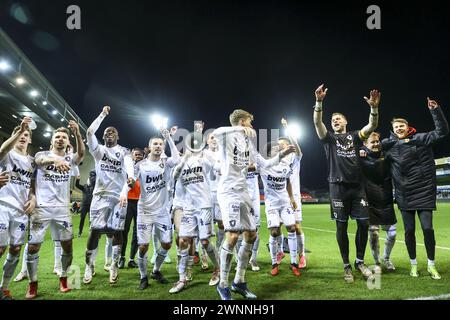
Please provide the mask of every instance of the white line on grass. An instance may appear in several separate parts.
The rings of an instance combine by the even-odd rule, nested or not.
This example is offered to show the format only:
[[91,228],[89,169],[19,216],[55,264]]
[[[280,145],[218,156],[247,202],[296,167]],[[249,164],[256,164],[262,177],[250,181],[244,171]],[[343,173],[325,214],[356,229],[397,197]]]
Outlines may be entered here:
[[423,297],[414,298],[404,299],[407,300],[437,300],[446,299],[450,299],[450,293],[448,294],[444,294],[435,296]]
[[[323,232],[332,233],[334,234],[336,231],[327,230],[323,229],[319,229],[315,228],[307,227],[302,226],[302,229],[306,229],[310,230]],[[446,247],[439,246],[435,246],[435,248],[440,249],[446,250],[450,251],[450,248]],[[405,244],[405,242],[400,240],[396,240],[396,242],[399,242]],[[417,243],[417,245],[421,246],[425,246],[425,245],[421,243]],[[348,233],[348,234],[353,236],[356,234]],[[381,240],[387,240],[384,238],[380,237]]]

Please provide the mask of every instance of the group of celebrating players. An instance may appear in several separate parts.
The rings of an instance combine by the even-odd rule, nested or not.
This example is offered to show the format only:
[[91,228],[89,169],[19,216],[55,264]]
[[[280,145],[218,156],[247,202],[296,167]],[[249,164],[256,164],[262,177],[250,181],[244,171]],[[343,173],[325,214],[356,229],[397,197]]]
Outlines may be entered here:
[[[118,144],[118,131],[113,127],[106,128],[103,135],[104,144],[99,144],[95,135],[111,108],[105,107],[88,129],[86,138],[89,151],[95,159],[95,186],[90,207],[90,227],[85,258],[86,265],[83,281],[86,285],[92,282],[95,272],[94,266],[101,234],[107,234],[112,241],[112,260],[109,270],[109,283],[114,284],[118,281],[119,269],[124,253],[124,230],[127,218],[128,193],[132,190],[140,190],[133,205],[137,219],[137,264],[140,275],[139,290],[148,288],[148,250],[152,237],[156,248],[156,257],[150,277],[163,284],[168,283],[160,269],[172,246],[174,229],[176,234],[177,268],[179,279],[168,292],[175,293],[185,289],[192,276],[192,267],[197,239],[214,267],[209,284],[215,286],[221,299],[232,300],[232,291],[250,299],[256,299],[257,295],[248,288],[245,276],[248,266],[258,272],[257,256],[259,243],[260,213],[258,174],[264,185],[266,219],[269,232],[269,249],[272,262],[271,276],[279,274],[279,264],[282,256],[281,225],[285,224],[290,257],[290,268],[294,276],[299,277],[301,269],[306,267],[305,239],[301,226],[300,164],[303,153],[294,137],[283,137],[266,145],[267,156],[263,157],[255,148],[256,133],[252,126],[253,115],[238,108],[229,117],[231,126],[218,128],[207,136],[207,148],[195,148],[186,144],[183,155],[176,147],[170,130],[161,129],[161,135],[150,139],[146,158],[138,148],[132,152]],[[428,271],[433,279],[441,279],[434,265],[435,238],[432,223],[432,211],[436,209],[436,182],[431,145],[449,133],[448,124],[441,109],[435,101],[428,99],[428,105],[437,129],[428,133],[417,133],[405,119],[393,119],[391,136],[380,143],[380,135],[374,132],[378,123],[379,91],[371,90],[369,98],[365,98],[371,109],[369,124],[358,131],[346,132],[347,120],[342,113],[333,113],[331,123],[333,131],[328,131],[322,121],[322,104],[327,92],[322,85],[315,92],[314,122],[318,137],[323,143],[328,162],[332,219],[336,221],[336,237],[344,265],[345,282],[354,282],[349,256],[349,242],[347,232],[348,218],[357,219],[355,268],[366,278],[381,272],[383,262],[387,270],[396,269],[390,258],[396,235],[396,219],[393,206],[392,181],[395,187],[396,198],[405,226],[405,239],[411,262],[411,276],[418,277],[415,245],[415,211],[419,216],[424,235],[428,259]],[[69,206],[71,173],[83,160],[85,148],[78,124],[70,120],[69,129],[59,128],[53,133],[50,149],[31,157],[27,151],[32,135],[29,125],[33,119],[26,116],[0,148],[0,205],[0,258],[9,249],[3,268],[0,298],[10,299],[9,285],[19,260],[21,248],[28,232],[26,266],[29,283],[26,299],[34,299],[38,293],[38,273],[39,251],[49,225],[53,241],[59,241],[61,247],[59,280],[61,293],[71,291],[66,275],[72,263],[73,251],[72,247],[73,229]],[[364,264],[365,250],[370,232],[370,248],[376,263],[373,271]],[[383,258],[379,253],[379,228],[388,232]],[[228,284],[235,249],[238,255],[234,280]],[[76,141],[75,153],[69,149],[71,131]],[[166,143],[170,149],[170,158],[164,154]],[[210,240],[215,234],[217,238],[215,245]]]

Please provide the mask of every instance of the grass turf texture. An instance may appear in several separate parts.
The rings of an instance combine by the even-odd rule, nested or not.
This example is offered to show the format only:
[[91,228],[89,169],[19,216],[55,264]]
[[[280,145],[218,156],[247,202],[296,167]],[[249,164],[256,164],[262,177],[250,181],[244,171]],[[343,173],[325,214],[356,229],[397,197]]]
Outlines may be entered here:
[[[354,284],[345,284],[343,278],[343,268],[335,237],[335,223],[329,219],[329,205],[303,205],[304,226],[306,238],[306,247],[312,252],[307,255],[308,266],[299,279],[294,277],[289,268],[289,257],[288,253],[280,266],[280,274],[275,277],[270,275],[271,265],[269,253],[266,246],[268,242],[268,232],[265,221],[264,206],[262,206],[262,227],[260,233],[261,240],[258,260],[261,270],[257,272],[247,271],[247,278],[250,289],[256,293],[259,299],[271,299],[294,300],[315,299],[319,300],[330,299],[402,299],[427,296],[432,296],[450,293],[450,250],[436,248],[436,266],[442,277],[442,280],[432,280],[426,271],[427,261],[424,246],[417,245],[417,256],[420,278],[409,277],[409,261],[405,244],[400,242],[396,243],[391,258],[397,268],[395,272],[381,274],[380,289],[370,290],[361,275],[354,271],[355,279]],[[87,237],[87,232],[80,238],[74,238],[74,257],[73,264],[80,267],[80,289],[64,294],[59,292],[59,284],[57,276],[53,274],[53,245],[48,234],[41,250],[39,268],[39,294],[37,299],[74,299],[78,300],[85,299],[156,299],[160,300],[181,299],[219,299],[215,287],[208,286],[211,270],[202,271],[200,265],[194,266],[194,278],[186,289],[177,294],[169,294],[169,288],[179,279],[175,268],[176,256],[175,244],[170,251],[173,264],[163,264],[162,273],[171,283],[163,286],[151,279],[149,289],[142,291],[138,290],[139,280],[139,269],[120,269],[118,284],[109,285],[109,274],[103,270],[105,236],[101,238],[96,264],[96,275],[90,285],[84,285],[81,280],[84,272],[84,255]],[[438,209],[434,214],[434,224],[437,246],[450,248],[450,204],[439,204]],[[15,299],[23,299],[27,288],[27,280],[17,283],[11,282],[10,289]],[[397,212],[398,223],[396,240],[403,241],[404,237],[401,215]],[[418,219],[416,217],[416,241],[423,244],[423,237]],[[350,235],[350,257],[353,262],[355,257],[354,235]],[[373,264],[373,259],[368,245],[365,260],[368,265]],[[355,234],[356,223],[352,220],[349,224],[349,233]],[[77,234],[79,217],[75,214],[73,221]],[[234,277],[234,263],[229,281]],[[380,244],[382,253],[384,246],[384,239]],[[242,299],[239,295],[233,294],[233,298]],[[0,261],[3,266],[6,253]],[[149,273],[153,269],[149,261]],[[20,271],[20,263],[15,273]],[[379,234],[384,238],[384,231]]]

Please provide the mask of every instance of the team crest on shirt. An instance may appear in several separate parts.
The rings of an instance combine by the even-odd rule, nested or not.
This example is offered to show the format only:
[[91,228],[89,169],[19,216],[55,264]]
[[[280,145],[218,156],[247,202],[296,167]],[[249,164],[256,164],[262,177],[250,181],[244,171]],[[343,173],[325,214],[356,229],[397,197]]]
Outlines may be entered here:
[[160,163],[159,166],[160,168],[164,169],[164,163]]
[[119,158],[121,154],[119,153],[121,152],[116,152],[115,154],[117,158]]
[[365,199],[361,199],[361,202],[360,202],[363,207],[367,207],[368,205],[367,201]]
[[70,162],[70,158],[71,157],[67,156],[65,157],[65,161]]
[[352,136],[350,135],[348,135],[347,138],[349,140],[353,140]]
[[230,225],[231,227],[235,227],[236,225],[236,220],[230,220]]

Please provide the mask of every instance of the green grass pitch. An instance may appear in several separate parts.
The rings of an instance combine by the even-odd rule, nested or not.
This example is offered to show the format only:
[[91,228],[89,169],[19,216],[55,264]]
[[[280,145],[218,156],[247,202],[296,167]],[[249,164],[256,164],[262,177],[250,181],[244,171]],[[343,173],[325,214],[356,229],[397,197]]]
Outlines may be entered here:
[[[436,296],[450,293],[450,204],[439,204],[434,216],[434,225],[437,245],[436,252],[436,266],[442,276],[442,280],[432,280],[426,271],[427,260],[424,245],[417,245],[420,278],[409,277],[409,261],[405,245],[401,216],[397,211],[398,225],[397,242],[393,250],[392,259],[397,269],[394,273],[382,273],[379,283],[379,288],[369,289],[362,276],[355,272],[355,281],[352,285],[343,282],[343,268],[335,237],[335,223],[329,219],[329,205],[303,205],[304,228],[307,249],[311,251],[308,255],[308,265],[299,278],[294,277],[289,269],[289,258],[287,254],[280,267],[280,274],[275,277],[270,276],[271,263],[266,245],[268,241],[268,233],[265,222],[264,206],[262,209],[262,221],[260,249],[258,262],[262,270],[258,272],[247,271],[247,278],[250,288],[258,295],[258,299],[304,300],[309,299],[323,300],[330,299],[403,299],[428,296]],[[103,270],[105,237],[101,238],[96,265],[96,275],[90,285],[84,285],[81,280],[80,288],[65,294],[59,293],[58,278],[52,274],[53,266],[53,245],[48,234],[40,254],[38,299],[60,300],[65,299],[99,299],[152,299],[156,300],[183,299],[219,299],[214,287],[207,286],[211,271],[202,271],[200,266],[194,266],[194,278],[187,288],[178,294],[172,295],[168,292],[172,284],[179,279],[175,268],[176,254],[174,245],[170,252],[173,263],[163,265],[162,271],[171,283],[167,285],[161,285],[152,280],[148,289],[142,292],[137,289],[139,282],[139,269],[126,269],[120,270],[118,283],[112,286],[108,282],[109,274]],[[84,270],[84,254],[87,234],[74,239],[74,265],[80,268],[82,278]],[[24,299],[27,286],[27,280],[19,283],[11,282],[10,289],[15,299]],[[355,257],[354,235],[355,231],[355,221],[349,223],[350,255],[352,261]],[[416,218],[416,235],[418,244],[423,244],[423,236]],[[365,261],[369,266],[373,261],[369,247],[367,247]],[[77,233],[79,216],[73,218],[75,233]],[[6,253],[0,261],[3,266]],[[381,241],[381,251],[384,247],[384,241]],[[234,275],[234,264],[230,280]],[[15,273],[17,274],[20,268],[20,263]],[[386,235],[382,231],[381,238]],[[237,300],[241,297],[234,295]]]

